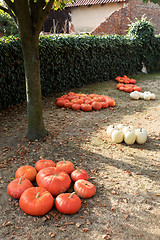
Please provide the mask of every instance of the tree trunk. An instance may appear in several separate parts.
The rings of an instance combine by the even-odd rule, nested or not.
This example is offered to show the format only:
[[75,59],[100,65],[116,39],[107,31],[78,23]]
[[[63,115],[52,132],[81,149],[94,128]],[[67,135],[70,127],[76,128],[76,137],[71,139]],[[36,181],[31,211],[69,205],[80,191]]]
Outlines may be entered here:
[[45,129],[43,121],[42,104],[41,88],[40,77],[40,62],[39,58],[38,41],[38,37],[34,36],[31,36],[27,39],[23,39],[23,37],[21,37],[22,43],[22,49],[24,58],[25,76],[26,86],[27,108],[28,121],[27,132],[27,138],[31,140],[38,139],[43,137],[47,134],[47,130]]
[[27,106],[28,125],[27,128],[27,135],[26,135],[28,139],[33,140],[38,139],[44,137],[48,133],[44,126],[43,120],[42,105],[41,86],[40,77],[40,73],[39,46],[39,34],[43,18],[42,16],[38,22],[36,18],[35,12],[38,14],[36,11],[43,9],[45,1],[42,0],[35,4],[34,1],[17,0],[9,4],[13,7],[15,13],[19,29],[23,54],[25,73],[26,88]]

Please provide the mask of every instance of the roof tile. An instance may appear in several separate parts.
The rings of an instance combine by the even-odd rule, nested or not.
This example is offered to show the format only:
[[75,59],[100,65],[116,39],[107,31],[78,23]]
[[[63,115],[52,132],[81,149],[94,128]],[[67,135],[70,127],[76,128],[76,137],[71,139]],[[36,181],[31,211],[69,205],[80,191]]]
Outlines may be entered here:
[[121,2],[126,2],[126,0],[76,0],[76,2],[72,4],[67,4],[67,7],[83,6],[86,6],[98,4],[112,3]]

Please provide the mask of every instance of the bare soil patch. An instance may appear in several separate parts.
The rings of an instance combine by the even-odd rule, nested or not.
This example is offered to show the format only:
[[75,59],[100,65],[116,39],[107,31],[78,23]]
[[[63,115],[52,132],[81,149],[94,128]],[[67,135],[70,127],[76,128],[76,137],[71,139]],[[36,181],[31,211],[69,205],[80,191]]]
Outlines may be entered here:
[[[142,91],[150,91],[156,93],[156,100],[149,101],[141,100],[131,100],[128,93],[122,92],[116,89],[117,82],[111,81],[93,84],[79,89],[72,89],[76,92],[105,94],[106,95],[112,97],[116,100],[116,107],[98,111],[93,111],[88,113],[80,111],[78,112],[70,110],[57,108],[55,105],[55,98],[61,95],[61,94],[43,99],[45,124],[50,133],[45,139],[38,141],[30,142],[25,138],[26,120],[26,106],[18,106],[13,109],[7,110],[0,113],[0,207],[1,214],[0,225],[0,239],[21,239],[48,240],[52,239],[61,240],[90,239],[137,240],[141,239],[150,240],[160,240],[160,227],[159,229],[160,218],[160,140],[160,74],[154,74],[152,75],[142,75],[134,76],[137,81],[136,85],[142,87]],[[22,165],[28,164],[33,165],[41,158],[52,159],[56,163],[63,158],[72,161],[75,165],[85,169],[89,172],[89,181],[96,185],[97,189],[96,195],[89,199],[82,200],[82,206],[79,212],[74,215],[64,215],[59,213],[54,207],[49,213],[42,217],[35,217],[24,214],[18,205],[18,201],[10,198],[6,191],[8,183],[13,179],[16,169]],[[132,125],[136,128],[141,127],[145,128],[148,132],[148,141],[143,145],[134,144],[128,147],[125,143],[119,144],[113,144],[106,136],[106,130],[109,125],[121,123],[125,125]]]

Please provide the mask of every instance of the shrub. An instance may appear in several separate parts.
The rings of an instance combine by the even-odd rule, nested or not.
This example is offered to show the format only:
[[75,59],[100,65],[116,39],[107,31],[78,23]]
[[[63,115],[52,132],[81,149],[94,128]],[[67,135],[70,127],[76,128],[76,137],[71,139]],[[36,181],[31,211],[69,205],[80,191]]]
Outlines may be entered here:
[[138,48],[139,54],[141,57],[141,62],[143,62],[147,68],[149,72],[152,71],[158,67],[157,60],[158,59],[160,54],[157,48],[158,47],[156,38],[154,35],[154,29],[150,21],[147,21],[145,16],[141,16],[143,17],[141,19],[131,23],[128,30],[127,37],[138,43]]
[[131,24],[129,24],[129,28],[127,34],[127,36],[131,39],[136,39],[136,40],[141,42],[142,43],[150,42],[150,40],[154,39],[154,29],[150,21],[147,21],[145,16],[144,17],[143,15],[141,19],[136,21],[137,22],[131,22]]
[[2,32],[4,36],[7,36],[14,35],[18,34],[18,29],[14,21],[10,16],[11,15],[9,15],[1,10],[0,11],[0,32]]

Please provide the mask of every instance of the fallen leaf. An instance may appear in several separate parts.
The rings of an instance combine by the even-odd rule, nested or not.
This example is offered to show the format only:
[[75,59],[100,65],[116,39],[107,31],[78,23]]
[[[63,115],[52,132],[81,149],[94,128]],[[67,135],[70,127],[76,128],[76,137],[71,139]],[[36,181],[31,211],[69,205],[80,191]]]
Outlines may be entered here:
[[55,237],[56,234],[51,232],[49,232],[49,236],[52,238]]
[[91,224],[91,223],[87,218],[87,224]]
[[54,217],[54,219],[58,221],[60,219],[61,215],[61,214],[56,211],[50,211],[49,214]]
[[6,220],[5,220],[3,224],[1,225],[3,226],[7,226],[11,225],[11,222],[10,222]]
[[42,220],[43,222],[47,220],[48,219],[44,216],[43,218],[42,216]]
[[75,224],[78,229],[81,225],[82,224],[78,222]]
[[88,228],[84,228],[83,231],[83,232],[87,232],[88,230]]
[[129,216],[130,215],[125,215],[122,217],[126,220]]
[[155,194],[155,196],[160,196],[160,194]]

